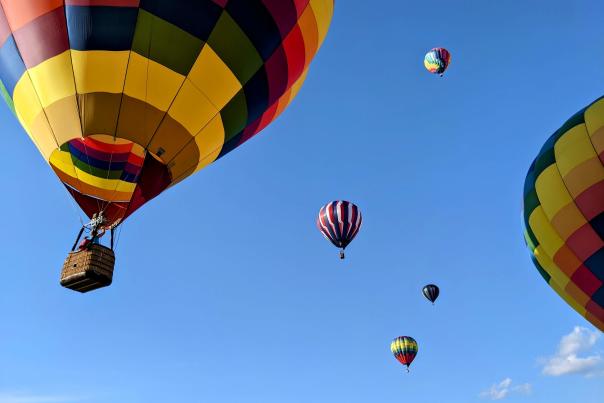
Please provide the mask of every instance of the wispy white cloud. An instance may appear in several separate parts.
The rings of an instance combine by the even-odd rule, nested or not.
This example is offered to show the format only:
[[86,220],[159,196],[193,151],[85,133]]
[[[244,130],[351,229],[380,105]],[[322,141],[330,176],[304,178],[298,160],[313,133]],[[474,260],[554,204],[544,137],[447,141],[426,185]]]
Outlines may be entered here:
[[533,387],[528,383],[520,384],[518,385],[514,384],[511,378],[506,378],[499,383],[493,385],[488,389],[482,392],[480,395],[481,398],[493,400],[500,400],[505,398],[513,394],[523,394],[527,395],[531,393]]
[[604,360],[601,353],[595,351],[595,348],[602,334],[597,331],[592,331],[583,327],[575,327],[571,333],[562,337],[555,355],[543,360],[543,374],[550,376],[560,376],[572,374],[577,374],[589,377],[601,375],[604,375]]
[[42,395],[19,393],[0,393],[0,403],[68,403],[81,402],[85,400],[71,396],[49,395]]

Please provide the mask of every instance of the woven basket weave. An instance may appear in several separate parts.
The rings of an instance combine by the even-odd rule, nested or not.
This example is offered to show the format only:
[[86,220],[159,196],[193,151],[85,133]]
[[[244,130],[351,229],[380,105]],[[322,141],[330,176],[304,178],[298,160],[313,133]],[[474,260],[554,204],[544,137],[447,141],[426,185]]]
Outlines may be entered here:
[[112,279],[115,261],[115,257],[114,253],[111,249],[99,244],[92,244],[89,249],[69,253],[62,270],[60,283],[63,287],[84,293],[100,288],[108,286],[112,283]]

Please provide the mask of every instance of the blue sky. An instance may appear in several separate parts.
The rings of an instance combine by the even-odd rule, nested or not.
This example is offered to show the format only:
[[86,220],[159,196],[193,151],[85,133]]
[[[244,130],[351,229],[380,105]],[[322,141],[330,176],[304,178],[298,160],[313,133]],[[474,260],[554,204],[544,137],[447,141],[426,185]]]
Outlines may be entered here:
[[[110,288],[84,296],[63,290],[58,284],[59,270],[79,226],[77,209],[6,107],[0,111],[4,145],[2,232],[3,277],[0,286],[0,403],[84,402],[347,403],[375,402],[464,403],[493,399],[541,403],[597,403],[604,392],[601,375],[604,345],[596,331],[552,292],[533,267],[523,243],[520,222],[521,196],[525,172],[544,140],[572,114],[603,93],[604,3],[595,0],[553,1],[382,1],[338,0],[332,28],[300,95],[287,112],[257,138],[147,205],[127,221],[119,240],[115,281]],[[364,225],[343,263],[314,226],[319,206],[335,198],[356,201],[364,215]],[[421,350],[408,375],[389,353],[390,340],[399,335],[415,336]],[[443,80],[425,72],[422,55],[433,46],[445,46],[453,53],[451,68]],[[442,295],[434,308],[423,299],[419,289],[429,281],[441,285]],[[575,353],[576,367],[563,368]]]

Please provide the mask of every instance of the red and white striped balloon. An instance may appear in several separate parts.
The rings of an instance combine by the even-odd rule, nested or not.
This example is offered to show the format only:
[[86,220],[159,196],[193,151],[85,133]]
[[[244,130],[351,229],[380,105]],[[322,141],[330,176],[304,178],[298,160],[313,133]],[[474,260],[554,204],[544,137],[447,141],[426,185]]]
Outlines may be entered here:
[[348,201],[332,201],[321,208],[319,214],[317,221],[317,226],[326,239],[339,248],[341,248],[340,257],[344,259],[344,250],[352,241],[360,230],[362,223],[362,216],[360,210],[355,204]]

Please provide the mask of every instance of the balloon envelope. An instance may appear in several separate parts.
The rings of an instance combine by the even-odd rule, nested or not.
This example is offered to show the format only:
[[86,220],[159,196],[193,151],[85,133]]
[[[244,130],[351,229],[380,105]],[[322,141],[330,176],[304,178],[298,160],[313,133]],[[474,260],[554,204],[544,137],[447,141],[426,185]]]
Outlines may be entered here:
[[451,56],[447,49],[443,48],[432,48],[425,56],[424,61],[424,65],[429,72],[436,74],[443,75],[447,69],[449,65]]
[[434,303],[437,299],[439,296],[440,292],[439,287],[433,284],[429,284],[425,286],[424,286],[422,290],[423,295],[431,302]]
[[525,241],[530,250],[533,262],[541,275],[556,292],[572,307],[600,330],[604,331],[604,119],[604,98],[600,98],[574,115],[548,139],[531,165],[525,180],[523,211]]
[[302,85],[310,63],[326,35],[333,11],[334,0],[229,1],[225,0],[87,0],[2,0],[0,12],[0,89],[3,96],[43,156],[74,198],[88,215],[103,211],[110,225],[119,223],[150,199],[244,143],[273,121],[290,103]]
[[327,204],[321,208],[317,220],[317,226],[326,239],[327,239],[334,245],[339,248],[345,249],[355,237],[360,229],[362,224],[362,216],[358,207],[353,203],[346,201],[334,201]]
[[393,340],[391,344],[391,351],[397,360],[408,368],[416,357],[418,350],[418,345],[416,341],[411,337],[407,336],[400,336]]

